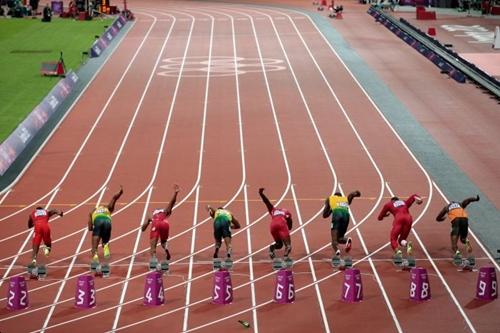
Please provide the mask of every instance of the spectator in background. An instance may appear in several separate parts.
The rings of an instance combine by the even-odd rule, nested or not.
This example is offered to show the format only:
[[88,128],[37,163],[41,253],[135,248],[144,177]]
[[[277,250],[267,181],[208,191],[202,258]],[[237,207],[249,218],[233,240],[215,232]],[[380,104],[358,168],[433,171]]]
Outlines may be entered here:
[[39,0],[30,0],[29,3],[29,4],[31,7],[32,11],[32,15],[35,16],[37,15],[39,3]]
[[47,3],[43,10],[43,15],[42,22],[51,22],[52,12],[50,7]]
[[0,8],[4,17],[7,17],[9,10],[8,4],[7,0],[0,0]]

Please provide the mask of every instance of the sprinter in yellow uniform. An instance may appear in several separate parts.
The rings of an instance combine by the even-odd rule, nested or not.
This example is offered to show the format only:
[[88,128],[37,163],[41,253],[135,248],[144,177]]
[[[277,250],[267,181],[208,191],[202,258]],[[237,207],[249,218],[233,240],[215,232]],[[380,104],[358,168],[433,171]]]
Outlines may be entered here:
[[350,250],[352,245],[352,240],[349,236],[348,240],[344,237],[349,223],[349,206],[354,198],[362,195],[358,190],[350,193],[347,197],[343,196],[340,192],[336,192],[333,196],[328,197],[325,202],[323,213],[323,218],[327,218],[332,214],[331,231],[331,244],[336,257],[340,256],[340,251],[338,248],[338,244],[346,244],[345,251],[347,254]]
[[120,185],[120,190],[115,194],[107,205],[100,205],[93,209],[89,216],[88,225],[88,230],[92,232],[92,245],[91,252],[93,261],[99,263],[99,258],[97,249],[102,238],[102,244],[105,259],[110,257],[109,243],[111,235],[112,224],[111,223],[111,214],[115,208],[116,201],[120,198],[123,193],[123,189]]
[[221,207],[220,207],[215,210],[211,207],[207,205],[207,210],[209,214],[214,220],[214,229],[215,251],[213,257],[214,259],[218,258],[218,253],[222,243],[223,238],[226,246],[226,256],[230,260],[232,251],[231,237],[231,233],[230,229],[239,229],[241,226],[237,219],[233,216],[231,212]]

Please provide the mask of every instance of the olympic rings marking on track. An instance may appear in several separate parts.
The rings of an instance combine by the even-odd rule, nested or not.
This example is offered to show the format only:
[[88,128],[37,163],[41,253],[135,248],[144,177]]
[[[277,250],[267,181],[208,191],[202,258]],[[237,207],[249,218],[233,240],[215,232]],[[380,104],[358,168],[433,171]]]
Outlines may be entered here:
[[[188,57],[184,62],[183,77],[206,77],[206,73],[210,72],[211,77],[216,77],[233,76],[235,72],[239,75],[250,73],[262,72],[262,65],[267,72],[285,70],[286,66],[283,65],[284,61],[280,59],[262,58],[263,65],[258,58],[249,58],[226,56],[213,56],[210,62],[207,56]],[[166,64],[159,66],[162,70],[157,73],[157,75],[171,77],[176,77],[180,74],[183,58],[181,57],[175,57],[173,58],[166,58],[161,61]]]

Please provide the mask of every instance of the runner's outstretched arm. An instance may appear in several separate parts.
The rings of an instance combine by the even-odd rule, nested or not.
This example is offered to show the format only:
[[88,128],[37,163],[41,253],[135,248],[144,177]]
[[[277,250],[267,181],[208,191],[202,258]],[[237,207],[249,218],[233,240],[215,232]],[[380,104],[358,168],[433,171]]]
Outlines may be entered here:
[[206,208],[208,213],[209,213],[210,217],[214,218],[215,212],[213,208],[209,205],[208,204]]
[[351,192],[348,196],[348,204],[350,205],[352,201],[355,197],[359,197],[361,196],[361,192],[359,190],[355,190],[357,191]]
[[322,216],[324,217],[322,218],[328,218],[330,215],[332,211],[329,203],[329,199],[328,197],[325,201],[325,203]]
[[113,197],[108,205],[108,209],[110,212],[111,213],[114,211],[116,202],[121,196],[123,193],[123,188],[120,184],[120,189]]
[[48,211],[48,216],[50,217],[54,215],[59,215],[61,217],[63,216],[63,212],[56,209],[51,209],[53,210]]
[[231,229],[237,229],[241,228],[241,226],[238,220],[233,216],[231,222]]
[[464,208],[465,209],[470,203],[475,202],[480,200],[480,199],[479,195],[476,195],[476,197],[471,197],[463,200],[461,204],[462,208]]
[[92,213],[89,214],[88,225],[88,230],[91,231],[93,230],[92,215]]
[[148,227],[152,220],[150,219],[152,218],[148,218],[141,226],[142,233],[143,232],[148,228]]
[[176,184],[174,184],[174,192],[173,196],[170,201],[165,210],[166,215],[169,216],[171,215],[172,211],[173,208],[176,202],[178,192],[180,190],[178,185]]
[[259,190],[259,194],[262,200],[265,204],[269,212],[271,212],[274,207],[267,197],[264,193],[265,188],[260,188]]
[[446,218],[446,214],[448,210],[448,206],[446,206],[448,205],[444,206],[436,218],[436,221],[441,222],[445,220]]

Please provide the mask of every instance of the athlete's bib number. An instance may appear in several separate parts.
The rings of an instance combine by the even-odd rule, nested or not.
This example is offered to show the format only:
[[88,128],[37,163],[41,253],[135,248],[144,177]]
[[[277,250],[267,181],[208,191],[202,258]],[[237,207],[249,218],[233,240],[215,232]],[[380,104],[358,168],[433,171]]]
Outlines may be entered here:
[[401,200],[396,200],[393,204],[394,207],[400,207],[405,205],[405,202]]
[[[20,293],[21,293],[21,297],[19,300],[19,304],[24,307],[25,306],[27,305],[26,301],[27,297],[27,291],[23,290],[21,290]],[[15,293],[14,292],[10,290],[9,292],[10,296],[8,299],[9,308],[14,306],[13,301],[15,297]]]
[[[78,290],[77,302],[75,303],[78,305],[83,305],[84,303],[84,298],[86,293],[85,290],[79,289],[81,290]],[[90,299],[89,306],[90,306],[94,305],[96,301],[95,295],[95,291],[96,290],[92,289],[90,291]]]
[[[356,299],[359,299],[361,295],[362,285],[361,283],[355,283]],[[344,286],[346,287],[344,297],[345,298],[349,297],[348,296],[349,291],[351,286],[348,283],[344,282]]]
[[[285,288],[285,285],[278,283],[277,285],[275,297],[278,301],[279,300],[283,299],[283,292]],[[293,300],[295,294],[294,287],[295,286],[291,283],[288,284],[287,299],[288,301]]]
[[[148,303],[152,303],[153,302],[153,298],[152,291],[151,287],[148,287],[145,297]],[[162,288],[160,288],[158,292],[157,299],[161,300],[159,301],[162,302],[163,302],[164,298],[164,293]]]
[[47,212],[44,210],[36,210],[34,215],[36,216],[34,217],[45,216],[47,215]]
[[220,299],[218,298],[222,296],[223,296],[225,301],[229,301],[231,299],[232,293],[232,289],[231,285],[226,285],[225,291],[225,295],[220,295],[221,288],[219,285],[215,285],[214,288],[214,300]]
[[[485,296],[486,290],[486,286],[487,288],[486,282],[482,281],[480,281],[479,284],[479,296]],[[493,280],[492,282],[491,280],[491,297],[495,297],[497,294],[497,281]]]
[[[422,282],[422,288],[420,291],[420,298],[423,299],[427,298],[429,294],[429,284],[426,282]],[[412,297],[412,298],[416,296],[416,292],[417,286],[414,282],[411,282],[410,289],[410,297]]]

